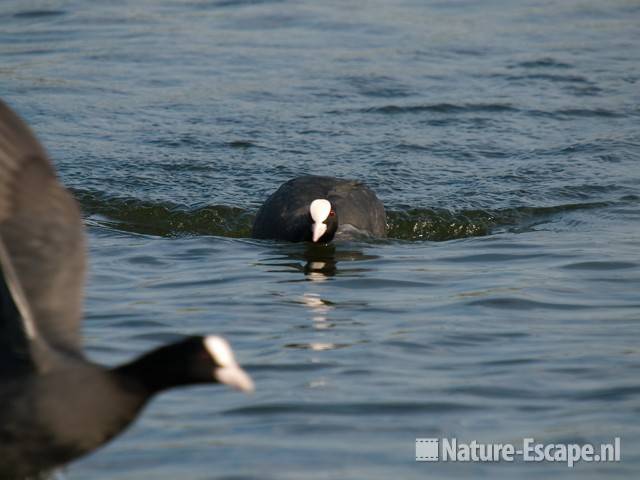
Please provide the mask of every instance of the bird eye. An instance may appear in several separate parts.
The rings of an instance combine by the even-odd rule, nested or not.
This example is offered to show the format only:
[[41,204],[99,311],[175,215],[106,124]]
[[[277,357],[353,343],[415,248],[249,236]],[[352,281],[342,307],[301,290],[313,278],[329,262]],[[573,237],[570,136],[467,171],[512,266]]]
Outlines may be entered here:
[[329,213],[329,216],[335,216],[335,211],[331,210]]

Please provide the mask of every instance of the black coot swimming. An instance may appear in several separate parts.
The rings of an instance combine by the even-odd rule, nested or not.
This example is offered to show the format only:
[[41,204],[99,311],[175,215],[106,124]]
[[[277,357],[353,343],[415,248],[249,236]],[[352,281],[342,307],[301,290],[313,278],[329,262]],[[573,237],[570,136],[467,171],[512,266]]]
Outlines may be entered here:
[[21,479],[49,471],[99,447],[127,427],[153,395],[166,389],[184,385],[206,383],[223,383],[245,391],[254,389],[250,377],[239,367],[227,342],[218,336],[190,337],[176,343],[159,348],[123,366],[108,368],[92,363],[82,355],[80,331],[85,263],[83,226],[78,206],[67,190],[60,184],[44,150],[27,127],[4,103],[0,103],[0,479]]
[[361,182],[324,176],[302,176],[288,181],[269,197],[259,210],[253,224],[252,237],[260,239],[272,239],[296,242],[305,241],[328,243],[337,235],[347,237],[364,235],[376,237],[384,237],[386,233],[386,217],[383,204],[379,201],[374,192]]

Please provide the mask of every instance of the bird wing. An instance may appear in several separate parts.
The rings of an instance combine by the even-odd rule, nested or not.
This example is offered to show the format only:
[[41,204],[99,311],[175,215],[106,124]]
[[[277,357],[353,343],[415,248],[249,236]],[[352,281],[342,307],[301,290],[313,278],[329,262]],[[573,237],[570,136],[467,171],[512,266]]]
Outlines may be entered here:
[[339,220],[340,224],[349,224],[376,237],[382,237],[386,236],[386,216],[384,207],[382,203],[371,189],[359,181],[347,180],[336,184],[328,194],[328,199],[336,205],[337,211],[339,211]]
[[18,281],[5,247],[0,238],[0,379],[9,375],[36,368],[32,347],[31,339],[37,338],[31,311]]
[[45,151],[27,126],[7,105],[0,101],[0,262],[2,277],[0,281],[0,307],[0,361],[25,365],[30,361],[41,367],[42,358],[34,353],[49,348],[81,356],[80,324],[82,313],[82,294],[85,270],[84,233],[79,207],[71,195],[59,182]]

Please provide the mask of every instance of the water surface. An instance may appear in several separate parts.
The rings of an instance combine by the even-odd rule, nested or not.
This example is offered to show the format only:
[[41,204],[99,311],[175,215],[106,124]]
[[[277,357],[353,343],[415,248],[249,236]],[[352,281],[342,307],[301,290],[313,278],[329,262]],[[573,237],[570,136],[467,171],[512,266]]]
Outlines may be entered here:
[[[63,179],[82,203],[89,234],[91,263],[84,333],[90,357],[112,365],[183,334],[215,332],[227,336],[258,385],[254,397],[206,387],[171,392],[155,400],[131,430],[101,451],[67,468],[68,479],[296,479],[553,478],[634,478],[639,470],[640,264],[640,88],[640,7],[636,1],[489,2],[197,1],[88,2],[56,0],[26,3],[14,0],[0,4],[0,95],[28,120],[48,148]],[[286,179],[309,172],[365,179],[389,209],[389,240],[367,243],[345,243],[323,248],[248,239],[252,218],[263,199]],[[580,464],[571,470],[561,464],[439,464],[414,462],[415,437],[444,437],[502,443],[533,437],[546,443],[610,441],[622,437],[622,462],[614,464]]]

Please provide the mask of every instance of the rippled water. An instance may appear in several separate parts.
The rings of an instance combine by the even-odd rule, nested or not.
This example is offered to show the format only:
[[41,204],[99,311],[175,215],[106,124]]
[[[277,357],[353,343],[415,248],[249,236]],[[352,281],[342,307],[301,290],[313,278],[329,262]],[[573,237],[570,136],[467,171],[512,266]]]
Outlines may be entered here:
[[[14,1],[0,3],[0,94],[29,121],[54,157],[62,178],[82,203],[89,231],[91,263],[84,333],[91,357],[111,365],[181,334],[212,332],[227,335],[258,384],[253,398],[214,388],[183,389],[158,398],[131,430],[104,449],[66,469],[68,479],[224,479],[553,478],[634,478],[640,470],[640,348],[640,87],[640,5],[636,1],[480,2],[142,1],[138,2]],[[263,199],[283,181],[303,172],[362,178],[376,190],[389,211],[390,238],[382,242],[339,244],[325,248],[248,240],[252,217]],[[622,438],[622,461],[614,464],[509,464],[415,463],[415,437],[456,437],[462,441],[519,442],[526,436],[545,442],[604,442]]]

